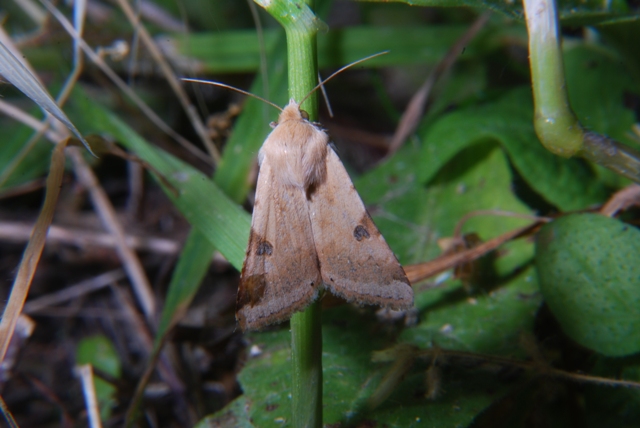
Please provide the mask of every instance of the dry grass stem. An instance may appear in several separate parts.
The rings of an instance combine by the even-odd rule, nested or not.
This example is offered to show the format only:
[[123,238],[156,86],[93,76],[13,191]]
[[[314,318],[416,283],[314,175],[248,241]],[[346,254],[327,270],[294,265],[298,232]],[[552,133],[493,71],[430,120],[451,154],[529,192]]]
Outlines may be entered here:
[[76,372],[81,381],[83,393],[85,400],[85,405],[90,428],[101,428],[102,426],[98,404],[93,377],[93,370],[91,365],[86,364],[77,367]]
[[73,163],[75,172],[79,182],[88,190],[94,207],[104,226],[114,237],[118,254],[130,279],[139,303],[151,325],[155,325],[155,319],[156,305],[149,281],[137,255],[127,244],[124,230],[117,217],[116,212],[106,193],[99,183],[93,172],[86,162],[77,148],[69,148],[69,156]]
[[125,14],[133,27],[134,27],[153,58],[160,68],[167,81],[178,98],[185,112],[189,118],[196,132],[216,164],[220,159],[220,154],[216,147],[210,138],[207,129],[200,118],[195,107],[191,102],[179,80],[175,75],[171,67],[149,33],[141,23],[138,16],[134,12],[127,0],[116,0],[118,4]]

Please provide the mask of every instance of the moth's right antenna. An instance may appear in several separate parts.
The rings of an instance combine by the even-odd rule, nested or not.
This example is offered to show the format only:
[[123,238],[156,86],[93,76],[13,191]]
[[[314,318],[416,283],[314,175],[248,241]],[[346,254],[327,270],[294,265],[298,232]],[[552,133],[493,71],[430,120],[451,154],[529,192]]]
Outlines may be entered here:
[[364,58],[356,61],[345,66],[341,68],[322,81],[309,92],[298,104],[302,105],[305,100],[314,92],[321,87],[328,81],[340,73],[349,68],[363,62],[385,54],[389,53],[389,51],[383,51]]
[[198,79],[186,78],[181,78],[182,81],[189,82],[207,84],[225,88],[232,90],[257,99],[262,101],[274,107],[282,112],[284,110],[274,103],[254,94],[232,86],[217,82]]

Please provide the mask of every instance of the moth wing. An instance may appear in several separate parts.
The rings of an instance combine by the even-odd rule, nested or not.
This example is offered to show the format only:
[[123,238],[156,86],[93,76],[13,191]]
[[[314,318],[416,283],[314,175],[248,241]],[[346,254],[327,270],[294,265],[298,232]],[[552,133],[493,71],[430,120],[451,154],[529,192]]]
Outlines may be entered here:
[[309,204],[313,234],[320,263],[322,278],[328,289],[349,301],[355,301],[367,304],[373,304],[398,310],[411,308],[413,304],[413,291],[402,267],[373,222],[342,163],[333,149],[329,147],[326,158],[327,166],[326,180],[311,192]]
[[268,325],[286,320],[293,312],[301,310],[314,300],[322,283],[305,194],[301,189],[290,186],[284,186],[275,176],[267,157],[260,166],[250,237],[237,295],[236,317],[242,329],[258,330]]

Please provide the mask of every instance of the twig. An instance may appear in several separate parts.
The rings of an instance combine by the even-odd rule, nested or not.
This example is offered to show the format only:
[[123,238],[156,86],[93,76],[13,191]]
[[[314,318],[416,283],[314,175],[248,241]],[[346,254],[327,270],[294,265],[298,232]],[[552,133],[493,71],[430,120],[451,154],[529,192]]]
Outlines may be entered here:
[[510,212],[506,211],[494,210],[476,210],[468,213],[461,217],[454,228],[453,237],[459,237],[463,228],[465,223],[470,219],[479,216],[499,216],[515,218],[525,219],[538,222],[548,222],[552,219],[545,217],[541,217],[528,214]]
[[117,218],[115,210],[91,169],[77,149],[72,147],[68,150],[77,178],[89,192],[95,209],[104,226],[114,237],[116,241],[116,249],[123,264],[131,280],[137,298],[151,326],[155,325],[155,311],[156,306],[151,287],[143,268],[135,252],[127,245],[123,228]]
[[410,282],[414,284],[463,263],[467,263],[476,259],[497,248],[504,243],[532,232],[540,226],[541,222],[536,222],[527,226],[513,230],[470,249],[460,252],[452,254],[446,254],[439,257],[426,263],[405,266],[404,268]]
[[18,424],[17,423],[13,417],[4,400],[0,395],[0,410],[2,413],[6,421],[10,428],[19,428]]
[[418,350],[414,356],[422,358],[430,358],[437,356],[440,361],[450,358],[457,358],[491,363],[503,366],[518,368],[528,371],[533,371],[542,376],[559,378],[581,383],[589,383],[598,384],[616,387],[640,388],[640,382],[625,380],[610,379],[602,377],[570,372],[550,367],[539,363],[512,359],[510,358],[486,354],[468,352],[464,351],[449,350],[436,347],[432,349]]
[[600,210],[600,214],[611,217],[617,214],[619,211],[624,210],[632,206],[636,206],[640,205],[640,185],[631,185],[615,193],[605,204]]
[[102,428],[100,417],[100,413],[98,408],[98,404],[93,377],[93,370],[91,364],[84,364],[76,368],[76,372],[81,381],[83,393],[85,400],[85,405],[87,412],[90,428]]
[[63,289],[57,292],[48,294],[28,302],[24,305],[23,313],[32,314],[41,310],[47,307],[62,303],[66,301],[72,300],[84,295],[98,290],[110,285],[126,276],[125,272],[121,269],[117,269],[102,274]]
[[[84,248],[100,247],[105,248],[114,248],[118,246],[116,240],[111,234],[82,229],[64,227],[55,225],[51,225],[47,237],[47,244],[54,244],[58,243],[78,246]],[[179,242],[166,238],[143,236],[138,236],[127,234],[125,237],[125,242],[131,249],[149,251],[161,254],[175,254],[180,250],[181,246]],[[24,242],[28,240],[31,230],[31,226],[23,222],[0,221],[0,241],[11,242]]]
[[22,310],[40,258],[44,247],[48,228],[52,221],[60,190],[60,186],[64,172],[64,149],[67,142],[61,142],[55,148],[52,155],[51,166],[47,180],[45,200],[33,230],[32,235],[25,250],[12,286],[10,296],[0,321],[0,361],[4,360],[11,338],[14,332],[19,315]]

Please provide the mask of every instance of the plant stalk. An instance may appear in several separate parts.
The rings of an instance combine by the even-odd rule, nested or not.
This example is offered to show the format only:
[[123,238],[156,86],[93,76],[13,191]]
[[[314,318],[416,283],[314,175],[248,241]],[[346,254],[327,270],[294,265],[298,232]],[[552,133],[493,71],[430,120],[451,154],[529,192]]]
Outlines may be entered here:
[[534,125],[536,133],[544,147],[553,153],[565,157],[579,156],[605,167],[640,184],[640,152],[608,137],[592,132],[585,131],[570,106],[566,87],[561,46],[559,36],[556,2],[552,0],[523,0],[529,37],[530,68],[534,99]]
[[529,37],[529,48],[531,75],[535,107],[534,120],[535,131],[543,145],[552,152],[563,157],[570,157],[576,154],[582,146],[583,130],[569,103],[564,74],[562,53],[558,33],[558,24],[555,0],[523,0]]
[[[291,319],[292,351],[292,427],[322,428],[322,342],[321,309],[320,303],[316,301],[304,311],[294,314]],[[316,34],[318,29],[322,24],[315,16],[311,9],[312,0],[305,0],[306,4],[288,0],[254,0],[276,18],[285,29],[287,41],[288,73],[289,97],[300,102],[317,84],[317,55]],[[313,93],[301,106],[308,114],[311,121],[317,120],[318,112],[317,93]]]

